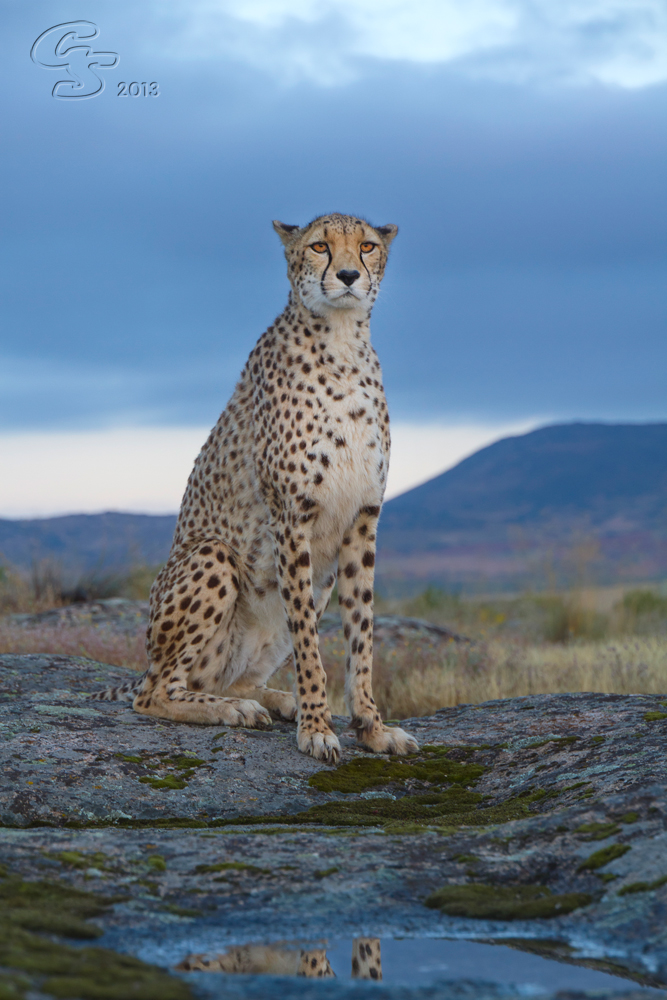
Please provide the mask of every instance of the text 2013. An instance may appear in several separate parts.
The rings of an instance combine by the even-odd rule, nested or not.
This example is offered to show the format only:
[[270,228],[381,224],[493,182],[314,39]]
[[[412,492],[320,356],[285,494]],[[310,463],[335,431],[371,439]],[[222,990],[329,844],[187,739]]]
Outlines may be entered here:
[[147,96],[156,97],[160,95],[159,84],[156,82],[146,83],[148,82],[134,82],[128,83],[119,81],[117,97],[125,96],[134,97]]

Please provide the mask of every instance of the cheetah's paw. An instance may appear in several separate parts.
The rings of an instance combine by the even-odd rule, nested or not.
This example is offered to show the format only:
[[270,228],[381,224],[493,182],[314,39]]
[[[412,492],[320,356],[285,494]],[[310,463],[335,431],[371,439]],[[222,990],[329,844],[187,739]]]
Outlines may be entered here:
[[263,699],[264,707],[268,709],[273,718],[288,721],[294,721],[297,716],[297,704],[295,698],[291,693],[278,690],[268,689],[263,693]]
[[297,734],[297,741],[300,751],[312,756],[317,760],[333,764],[339,762],[341,750],[339,740],[333,732],[308,732],[304,731]]
[[230,712],[227,719],[223,719],[224,723],[232,727],[238,726],[247,728],[264,729],[272,729],[272,722],[268,711],[255,700],[245,699],[223,699],[229,704]]
[[397,727],[388,727],[383,725],[370,730],[357,730],[357,740],[360,745],[367,749],[377,753],[384,753],[401,756],[416,752],[420,749],[417,741],[408,733]]

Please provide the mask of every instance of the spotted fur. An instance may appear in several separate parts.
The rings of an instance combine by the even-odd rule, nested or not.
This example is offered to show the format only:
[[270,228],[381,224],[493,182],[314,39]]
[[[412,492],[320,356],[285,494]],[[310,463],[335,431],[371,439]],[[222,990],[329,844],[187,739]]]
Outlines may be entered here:
[[[100,697],[132,697],[136,712],[183,722],[258,727],[270,726],[270,716],[298,720],[298,748],[320,760],[336,762],[341,749],[332,729],[316,628],[337,579],[347,648],[346,699],[359,743],[372,751],[404,754],[418,749],[413,738],[400,729],[384,727],[372,695],[373,586],[377,525],[385,488],[390,452],[389,420],[379,361],[370,341],[369,316],[382,279],[395,226],[373,227],[362,219],[333,213],[302,228],[273,223],[285,249],[291,291],[286,309],[262,335],[250,355],[231,400],[197,458],[184,495],[170,557],[152,587],[147,645],[150,667],[130,690],[100,693]],[[288,660],[293,660],[296,677],[295,696],[266,687],[267,680]]]
[[370,979],[378,981],[382,979],[381,950],[381,944],[378,938],[362,938],[353,939],[351,970],[353,978]]
[[215,955],[195,954],[187,956],[176,968],[181,971],[223,972],[229,974],[264,975],[293,975],[315,978],[333,977],[334,973],[328,960],[325,949],[321,948],[307,950],[265,945],[243,945],[233,947],[224,953]]
[[[312,978],[329,978],[335,976],[324,948],[304,949],[277,946],[257,945],[243,945],[230,948],[224,953],[212,955],[200,954],[190,954],[175,967],[180,971],[222,972],[229,974],[247,974],[294,975]],[[382,980],[381,946],[379,938],[355,938],[352,945],[351,978]]]

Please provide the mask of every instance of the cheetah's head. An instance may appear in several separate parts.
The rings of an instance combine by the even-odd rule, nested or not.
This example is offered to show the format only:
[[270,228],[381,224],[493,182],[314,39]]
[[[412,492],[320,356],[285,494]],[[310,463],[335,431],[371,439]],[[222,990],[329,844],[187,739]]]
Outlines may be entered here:
[[323,316],[337,310],[356,310],[368,315],[373,305],[384,273],[389,247],[398,230],[394,224],[376,227],[356,217],[335,213],[317,218],[303,228],[274,221],[273,225],[285,247],[285,255],[288,262],[288,276],[294,292],[307,308],[317,315]]

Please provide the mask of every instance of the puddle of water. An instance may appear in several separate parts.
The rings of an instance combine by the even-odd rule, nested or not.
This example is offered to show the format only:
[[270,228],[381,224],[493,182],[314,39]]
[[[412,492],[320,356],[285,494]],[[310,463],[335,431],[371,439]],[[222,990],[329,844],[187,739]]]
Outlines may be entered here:
[[[589,990],[604,989],[627,990],[632,984],[626,979],[588,968],[569,964],[513,949],[504,945],[490,945],[469,940],[423,939],[381,940],[383,981],[391,984],[414,985],[427,985],[439,980],[484,980],[503,985],[521,986],[528,993],[538,994],[570,989]],[[351,978],[350,950],[352,941],[335,941],[328,946],[327,955],[336,974],[342,978]]]
[[[631,980],[593,969],[543,957],[499,944],[486,944],[473,941],[431,938],[411,939],[372,938],[368,937],[306,943],[251,944],[226,948],[217,955],[189,956],[179,968],[189,971],[198,970],[230,974],[300,976],[325,979],[335,977],[343,981],[361,979],[381,981],[386,985],[427,986],[440,981],[475,980],[516,987],[527,997],[569,990],[602,990],[625,991],[641,988]],[[649,991],[654,996],[667,996],[661,992]]]

